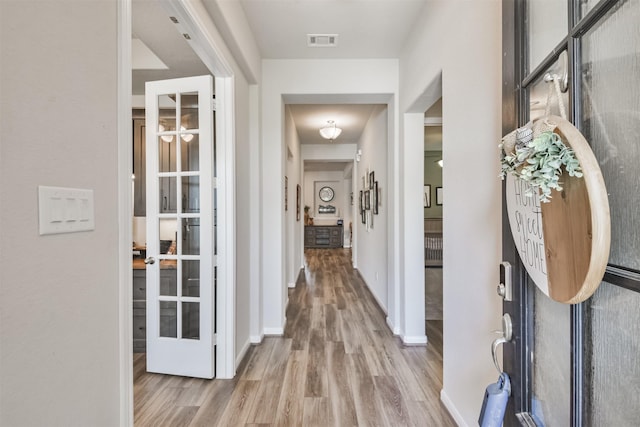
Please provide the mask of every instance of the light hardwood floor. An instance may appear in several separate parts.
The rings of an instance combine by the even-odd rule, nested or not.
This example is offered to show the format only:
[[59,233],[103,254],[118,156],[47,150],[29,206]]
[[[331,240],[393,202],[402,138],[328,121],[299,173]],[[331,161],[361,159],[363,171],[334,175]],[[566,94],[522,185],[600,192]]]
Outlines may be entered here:
[[305,251],[306,264],[304,275],[290,292],[285,337],[266,337],[261,345],[251,346],[233,380],[204,380],[145,373],[145,354],[135,354],[134,361],[135,426],[401,426],[456,426],[438,399],[442,384],[442,321],[427,321],[429,344],[425,347],[405,347],[389,330],[383,313],[362,281],[350,266],[350,250],[311,249]]

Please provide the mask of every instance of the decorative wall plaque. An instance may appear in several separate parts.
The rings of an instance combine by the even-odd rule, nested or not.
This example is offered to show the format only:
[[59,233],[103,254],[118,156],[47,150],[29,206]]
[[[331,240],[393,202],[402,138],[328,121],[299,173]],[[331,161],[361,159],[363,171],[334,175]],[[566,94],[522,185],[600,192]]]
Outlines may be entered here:
[[574,153],[582,171],[582,176],[570,176],[565,170],[560,177],[561,191],[553,189],[547,203],[542,203],[538,195],[526,196],[529,186],[527,182],[510,174],[506,175],[506,196],[508,216],[512,233],[518,252],[527,271],[541,291],[558,302],[575,304],[588,299],[601,283],[607,264],[610,246],[610,216],[608,199],[603,177],[596,159],[583,135],[569,121],[557,116],[547,116],[542,118]]

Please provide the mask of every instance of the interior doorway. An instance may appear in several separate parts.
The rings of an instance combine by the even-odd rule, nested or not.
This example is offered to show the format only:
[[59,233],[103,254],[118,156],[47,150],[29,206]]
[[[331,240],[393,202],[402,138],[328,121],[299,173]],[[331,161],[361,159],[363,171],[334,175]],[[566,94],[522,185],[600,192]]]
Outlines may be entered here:
[[443,303],[443,259],[442,255],[443,247],[443,199],[442,170],[444,166],[442,144],[442,98],[440,98],[427,109],[424,115],[424,192],[423,196],[424,218],[424,247],[425,269],[425,328],[428,339],[442,339]]
[[[312,247],[350,248],[354,268],[357,259],[356,237],[358,226],[362,224],[359,193],[364,191],[362,177],[367,174],[367,188],[372,196],[376,180],[381,194],[387,189],[387,166],[386,162],[387,142],[379,135],[386,135],[386,106],[373,96],[349,96],[345,103],[344,96],[335,95],[336,103],[332,102],[333,97],[305,95],[286,95],[284,107],[284,153],[286,160],[283,186],[285,190],[285,212],[286,270],[288,286],[293,287],[304,264],[304,248]],[[370,228],[370,235],[386,236],[383,208],[375,210],[370,201],[368,225],[376,224],[376,229]],[[329,122],[339,129],[336,136],[322,136],[320,130],[327,127]],[[371,283],[384,281],[385,274],[380,267],[377,279],[374,272]],[[323,236],[315,236],[316,231],[320,233],[332,233],[324,242]],[[379,254],[387,247],[386,239],[383,245],[377,244]],[[380,208],[383,204],[381,198],[375,198]],[[369,172],[375,178],[369,183]]]
[[[138,256],[142,255],[146,242],[144,212],[139,208],[145,205],[135,198],[136,192],[132,165],[134,148],[132,135],[143,128],[134,123],[133,108],[144,107],[144,86],[146,81],[205,75],[214,76],[215,99],[210,101],[216,108],[215,130],[216,134],[216,176],[224,177],[225,185],[216,185],[216,243],[219,255],[203,254],[214,258],[217,301],[215,319],[217,354],[214,362],[217,378],[232,378],[235,373],[235,288],[229,284],[235,283],[235,207],[233,189],[235,185],[235,151],[233,142],[234,112],[233,105],[234,87],[233,74],[223,57],[203,34],[210,22],[194,22],[191,11],[176,3],[149,2],[136,0],[123,0],[119,5],[119,139],[119,167],[124,173],[119,184],[120,217],[122,225],[120,236],[120,298],[121,386],[126,391],[121,402],[123,426],[133,424],[134,397],[133,392],[134,371],[133,364],[136,308],[130,310],[136,297],[132,269],[132,242],[137,242]],[[188,42],[184,34],[194,35]],[[176,135],[183,134],[182,130],[176,129]],[[145,60],[140,62],[139,52]],[[156,59],[149,57],[154,51]]]
[[[167,11],[157,2],[133,0],[131,4],[131,107],[133,160],[132,165],[132,234],[130,240],[133,244],[132,265],[133,288],[132,293],[132,336],[134,359],[146,359],[149,338],[154,335],[149,333],[156,324],[147,322],[146,316],[159,307],[149,303],[147,281],[154,269],[159,267],[159,282],[165,295],[196,295],[188,290],[186,284],[199,283],[201,261],[179,261],[175,259],[179,247],[184,246],[184,253],[195,253],[190,247],[197,241],[197,253],[200,253],[200,239],[186,238],[196,232],[199,237],[200,223],[199,218],[158,218],[171,212],[183,214],[194,211],[193,206],[187,206],[187,201],[198,204],[197,211],[200,207],[201,197],[191,197],[194,186],[189,184],[197,181],[200,172],[193,172],[193,177],[165,177],[158,179],[161,194],[160,213],[153,216],[149,215],[147,203],[148,184],[156,181],[147,179],[147,158],[151,148],[158,150],[155,146],[147,147],[146,139],[145,98],[146,82],[212,74],[177,30]],[[181,168],[199,170],[193,167],[193,154],[188,147],[198,143],[198,135],[187,134],[188,138],[168,134],[160,137],[160,171],[166,175]],[[177,97],[165,96],[160,102],[159,108],[158,131],[179,132],[181,128],[197,126],[198,120],[192,117],[197,110],[191,104],[199,102],[186,96],[181,99],[180,108],[176,108]],[[178,324],[199,323],[200,311],[187,315],[187,308],[194,304],[160,301],[160,328]],[[159,222],[159,227],[148,228],[148,220],[152,217]],[[154,265],[145,265],[150,256],[160,259]],[[183,159],[177,166],[177,151],[181,151]],[[175,285],[184,280],[184,289]],[[158,234],[157,239],[149,237],[149,229],[152,235]],[[182,305],[185,310],[184,316],[180,316]],[[179,120],[182,124],[175,130],[175,125]],[[183,208],[177,209],[180,203],[186,204]],[[176,150],[180,143],[183,150]]]

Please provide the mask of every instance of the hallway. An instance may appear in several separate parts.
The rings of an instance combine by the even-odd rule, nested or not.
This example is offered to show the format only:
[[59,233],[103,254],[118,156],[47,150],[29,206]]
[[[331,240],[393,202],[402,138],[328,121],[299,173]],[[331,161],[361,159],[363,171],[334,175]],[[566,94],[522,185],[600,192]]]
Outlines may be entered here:
[[290,292],[285,337],[266,337],[261,345],[251,347],[233,380],[204,380],[145,373],[145,354],[134,354],[135,426],[231,426],[252,425],[297,426],[368,425],[391,426],[417,425],[424,426],[455,426],[440,401],[439,394],[442,387],[442,321],[427,321],[429,344],[425,347],[404,347],[390,332],[385,322],[385,316],[360,278],[350,267],[350,250],[307,249],[304,275]]

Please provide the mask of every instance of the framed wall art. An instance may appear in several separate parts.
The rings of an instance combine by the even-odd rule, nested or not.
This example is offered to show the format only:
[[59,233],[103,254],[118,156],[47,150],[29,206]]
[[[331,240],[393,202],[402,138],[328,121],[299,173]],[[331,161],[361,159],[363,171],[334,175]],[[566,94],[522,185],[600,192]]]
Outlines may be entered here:
[[424,209],[425,208],[429,208],[431,207],[430,190],[431,185],[424,185],[423,200]]
[[378,185],[378,181],[375,181],[373,188],[373,201],[372,199],[373,207],[373,213],[377,215],[378,213],[379,202]]
[[300,221],[300,217],[301,193],[301,186],[298,184],[296,188],[296,221]]
[[443,205],[443,188],[441,187],[436,187],[436,205],[441,206]]

